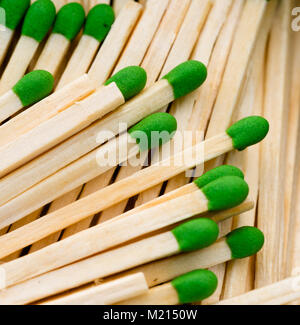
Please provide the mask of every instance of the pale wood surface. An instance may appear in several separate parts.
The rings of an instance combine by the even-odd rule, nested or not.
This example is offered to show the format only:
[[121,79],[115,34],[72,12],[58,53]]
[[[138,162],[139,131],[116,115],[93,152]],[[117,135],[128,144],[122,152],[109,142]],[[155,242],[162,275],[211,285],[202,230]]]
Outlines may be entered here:
[[179,252],[179,247],[177,241],[171,232],[168,232],[152,237],[97,255],[70,265],[39,276],[6,289],[0,292],[1,304],[23,304],[38,300],[56,294],[92,281],[98,278],[107,276],[162,258],[173,255]]
[[289,50],[291,1],[280,2],[280,6],[272,28],[268,52],[268,60],[266,74],[264,114],[270,124],[270,130],[267,138],[262,144],[260,179],[260,194],[258,208],[257,225],[265,234],[267,240],[262,251],[258,253],[257,258],[255,282],[255,288],[264,286],[280,280],[283,275],[283,252],[284,230],[284,197],[281,192],[284,187],[285,175],[286,133],[289,107],[287,92],[290,78],[288,74],[290,61]]
[[121,92],[114,82],[104,87],[100,87],[97,91],[81,101],[74,104],[70,107],[46,121],[14,141],[1,148],[0,153],[3,157],[0,164],[0,175],[3,176],[58,144],[91,124],[95,121],[124,103],[125,101]]
[[118,16],[120,12],[129,0],[115,0],[113,3],[113,8],[116,15],[117,16]]
[[11,43],[14,33],[14,31],[2,25],[0,25],[1,30],[0,37],[0,65],[1,65],[7,53],[8,48]]
[[62,298],[50,300],[49,302],[41,303],[41,305],[108,305],[115,304],[121,301],[135,297],[141,295],[146,294],[148,290],[148,287],[143,274],[141,272],[136,274],[113,281],[88,289],[82,291],[78,293],[72,294]]
[[0,147],[5,145],[15,140],[19,137],[67,108],[76,102],[81,100],[91,93],[96,89],[96,84],[86,75],[84,75],[77,79],[59,91],[57,91],[29,108],[25,111],[16,116],[3,125],[0,126]]
[[24,75],[39,45],[39,43],[34,39],[23,35],[21,36],[13,53],[2,75],[0,82],[0,96],[6,92],[12,88]]
[[34,67],[34,70],[45,70],[51,73],[55,77],[58,69],[64,58],[71,43],[64,35],[59,34],[55,33],[56,34],[51,34],[46,43],[41,54],[40,55],[37,62]]
[[21,101],[17,95],[11,90],[0,96],[0,122],[2,122],[6,119],[13,115],[15,113],[19,111],[23,106],[22,102]]
[[138,19],[140,15],[142,10],[142,6],[140,4],[133,1],[128,1],[115,21],[110,31],[102,45],[88,72],[90,77],[97,81],[100,85],[108,78],[112,71]]

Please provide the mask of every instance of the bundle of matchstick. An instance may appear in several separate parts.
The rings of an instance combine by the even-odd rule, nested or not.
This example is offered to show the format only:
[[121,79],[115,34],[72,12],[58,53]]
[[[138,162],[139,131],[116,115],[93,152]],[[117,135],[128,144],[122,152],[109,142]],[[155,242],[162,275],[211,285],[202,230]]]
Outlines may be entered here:
[[162,304],[298,304],[300,300],[299,271],[300,242],[299,204],[300,182],[299,148],[300,113],[300,34],[291,27],[296,0],[112,0],[0,0],[0,304],[76,305],[131,304],[153,305]]

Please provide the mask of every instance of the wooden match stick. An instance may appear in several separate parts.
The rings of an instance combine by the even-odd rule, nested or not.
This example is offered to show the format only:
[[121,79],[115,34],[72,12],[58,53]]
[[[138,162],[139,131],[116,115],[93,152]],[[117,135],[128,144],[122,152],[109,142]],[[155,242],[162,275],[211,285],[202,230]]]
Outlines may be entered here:
[[20,23],[30,5],[30,0],[3,0],[0,4],[1,15],[5,16],[5,25],[2,25],[3,21],[0,22],[0,27],[1,31],[0,34],[0,65],[1,65],[5,57],[10,44],[13,38],[14,32]]
[[209,297],[215,290],[217,286],[218,280],[214,273],[208,270],[198,269],[182,275],[176,278],[170,282],[151,289],[145,294],[118,303],[118,305],[143,305],[147,306],[152,305],[174,305],[191,303],[199,301]]
[[[101,130],[109,131],[113,134],[124,132],[128,126],[123,123],[127,122],[129,127],[136,123],[142,118],[156,111],[162,106],[185,94],[194,90],[202,84],[205,79],[206,73],[206,69],[201,63],[194,61],[188,61],[178,66],[152,87],[148,88],[138,96],[127,103],[105,118],[53,149],[3,178],[0,182],[4,187],[9,186],[10,189],[14,188],[10,195],[22,192],[43,179],[102,144],[107,139],[99,139],[98,135]],[[124,130],[119,128],[121,122],[124,126]],[[7,195],[5,200],[10,199]],[[193,79],[189,78],[193,76]],[[187,81],[192,80],[192,82]]]
[[[162,258],[184,252],[192,251],[204,248],[210,246],[216,241],[219,231],[217,224],[210,219],[200,218],[185,223],[177,227],[170,231],[129,244],[97,255],[51,272],[45,274],[23,283],[28,283],[39,278],[39,287],[32,285],[30,290],[25,293],[27,302],[47,297],[53,294],[61,292],[95,280],[96,278],[109,276],[131,268],[140,265]],[[9,286],[16,281],[11,282],[10,271],[5,267],[9,263],[1,265],[1,274],[5,279],[6,286]],[[6,304],[8,296],[4,297],[6,293],[10,294],[8,290],[0,291],[1,303]],[[24,303],[24,297],[20,294],[15,295],[15,299]]]
[[53,76],[48,72],[43,70],[36,70],[25,75],[21,80],[16,83],[12,89],[0,97],[0,122],[2,122],[23,108],[23,107],[31,105],[39,101],[50,94],[51,91],[53,90],[54,82]]
[[125,6],[128,0],[115,0],[113,3],[113,8],[116,15],[117,17],[124,6]]
[[251,291],[239,296],[225,300],[221,301],[216,305],[283,305],[298,299],[300,298],[300,275],[291,277],[261,288]]
[[[13,279],[17,282],[71,263],[75,261],[100,252],[107,249],[141,236],[174,224],[201,213],[208,211],[217,211],[231,208],[238,205],[244,201],[248,194],[248,187],[242,178],[243,174],[237,169],[230,167],[220,167],[199,178],[195,183],[190,185],[191,189],[189,194],[181,195],[148,208],[148,209],[139,210],[136,214],[122,215],[110,222],[101,224],[81,232],[62,241],[56,243],[16,261],[10,263],[3,266]],[[120,229],[126,229],[125,233]],[[114,236],[108,235],[105,234],[114,234]],[[99,243],[99,238],[103,239]],[[39,261],[38,265],[35,263]]]
[[145,72],[142,68],[135,66],[131,66],[120,71],[106,82],[104,87],[100,87],[97,91],[86,98],[53,117],[4,147],[0,151],[7,159],[3,159],[0,165],[0,176],[4,175],[49,149],[88,126],[93,122],[116,108],[137,94],[144,88],[147,77]]
[[96,80],[101,85],[109,76],[112,72],[123,49],[140,15],[143,7],[139,3],[132,1],[128,1],[122,10],[112,27],[105,41],[102,45],[88,72],[90,77]]
[[0,147],[1,147],[15,140],[22,135],[69,107],[77,101],[81,100],[97,89],[97,84],[86,75],[84,75],[73,82],[34,105],[10,120],[3,125],[0,126]]
[[65,297],[57,299],[53,299],[40,304],[41,305],[110,305],[115,304],[121,301],[145,294],[147,293],[148,287],[144,275],[140,273],[129,276],[84,290],[80,291],[80,292],[68,295]]
[[[268,117],[273,124],[270,128],[271,136],[266,143],[262,145],[261,156],[262,161],[260,172],[260,192],[258,208],[257,221],[258,226],[264,231],[268,239],[265,248],[257,257],[255,280],[255,288],[262,287],[282,279],[284,271],[283,259],[284,243],[284,197],[281,189],[285,182],[285,165],[287,144],[286,142],[289,105],[288,101],[290,54],[290,23],[291,1],[280,2],[280,5],[272,29],[270,38],[267,62],[264,110],[264,116]],[[278,69],[274,67],[279,64]],[[273,165],[270,171],[270,164]],[[276,110],[273,109],[275,104]],[[278,45],[280,41],[280,48]]]
[[[148,167],[129,177],[94,193],[55,212],[37,220],[26,226],[19,229],[14,233],[8,234],[0,238],[0,256],[4,257],[18,249],[34,242],[71,225],[110,206],[164,181],[192,167],[226,152],[230,151],[234,148],[241,149],[258,142],[264,138],[268,131],[268,125],[267,121],[259,117],[249,117],[236,123],[225,132],[211,139],[207,140],[176,154],[162,162]],[[15,221],[13,216],[9,218],[6,212],[1,218],[3,227],[7,224]]]
[[99,4],[92,8],[88,14],[87,17],[83,33],[78,44],[73,52],[71,57],[58,83],[57,88],[60,89],[77,78],[86,73],[93,60],[94,57],[101,43],[105,38],[109,32],[114,20],[114,13],[111,7],[106,4]]
[[40,43],[46,35],[54,21],[56,13],[54,4],[49,0],[38,0],[31,5],[26,14],[22,28],[22,34],[10,59],[3,73],[0,83],[0,96],[13,87],[16,82],[22,78]]
[[89,0],[89,7],[88,9],[90,10],[95,6],[99,4],[105,4],[109,5],[111,1],[109,0]]
[[[25,215],[30,210],[35,211],[37,207],[41,207],[59,197],[111,169],[112,167],[137,157],[140,153],[146,151],[145,145],[138,144],[132,134],[137,134],[137,140],[139,140],[140,132],[157,132],[157,134],[164,134],[163,144],[170,140],[176,132],[177,123],[175,118],[171,115],[166,113],[157,113],[149,116],[130,129],[129,133],[122,134],[121,136],[110,141],[57,172],[9,201],[10,206],[18,207],[18,211],[10,211],[11,214],[17,216],[19,211]],[[147,139],[149,149],[159,145],[159,138],[156,143],[151,144],[151,138]],[[15,194],[11,186],[11,197]],[[113,161],[108,161],[108,157],[112,157]],[[6,199],[10,196],[7,192]]]
[[[182,252],[196,251],[188,254],[183,254],[173,257],[177,260],[191,254],[198,254],[198,260],[193,259],[192,263],[197,266],[188,271],[206,267],[234,258],[243,258],[256,253],[260,250],[264,242],[264,236],[261,231],[253,227],[242,227],[232,232],[217,242],[213,244],[218,234],[218,227],[211,219],[199,218],[188,222],[177,227],[170,231],[103,253],[45,274],[8,288],[0,292],[1,304],[23,304],[38,300],[92,281],[97,278],[102,278],[147,263]],[[149,264],[141,268],[148,268],[144,274],[148,283],[158,283],[169,281],[186,272],[187,264],[181,264],[180,270],[173,269],[173,275],[169,272],[174,264],[168,264],[167,268],[157,274],[153,268],[149,271],[149,267],[160,264],[166,260]],[[6,276],[6,284],[9,273],[3,268],[2,275]],[[175,270],[178,274],[173,276]],[[190,236],[185,236],[188,231]],[[157,278],[151,278],[155,274]],[[166,281],[161,280],[167,277]]]
[[60,65],[70,46],[72,41],[76,36],[79,32],[84,22],[85,18],[85,13],[83,8],[81,4],[74,2],[64,5],[59,11],[58,11],[52,32],[43,49],[34,68],[36,70],[46,70],[55,76]]

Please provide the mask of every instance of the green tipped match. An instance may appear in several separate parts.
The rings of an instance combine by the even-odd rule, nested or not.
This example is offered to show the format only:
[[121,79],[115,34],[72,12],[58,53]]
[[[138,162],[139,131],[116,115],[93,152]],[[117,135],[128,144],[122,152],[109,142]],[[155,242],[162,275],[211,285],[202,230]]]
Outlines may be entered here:
[[123,95],[124,99],[128,100],[138,94],[145,87],[147,80],[147,75],[144,69],[138,66],[130,66],[123,69],[118,72],[105,82],[105,85],[109,85],[110,83],[115,82],[118,87]]
[[24,106],[28,106],[37,102],[45,97],[50,94],[53,89],[54,83],[54,79],[52,75],[48,72],[43,70],[36,70],[27,74],[20,80],[17,83],[13,88],[14,93],[18,96]]
[[136,141],[139,146],[141,151],[148,150],[159,146],[171,140],[175,133],[177,129],[177,121],[172,115],[167,113],[159,112],[160,113],[155,113],[145,118],[137,124],[131,128],[128,132]]
[[254,227],[247,226],[236,229],[229,233],[226,237],[226,241],[231,250],[232,254],[232,258],[236,259],[240,259],[251,256],[255,254],[263,247],[264,241],[264,234],[258,229]]
[[103,41],[109,32],[113,23],[114,23],[115,17],[113,9],[109,5],[105,4],[99,4],[94,7],[89,11],[86,22],[84,30],[84,34],[90,36],[94,38],[100,42]]
[[178,243],[181,252],[185,252],[197,250],[209,246],[214,243],[217,239],[219,234],[219,229],[217,224],[213,220],[206,218],[198,218],[182,224],[172,230],[172,232],[176,239]]
[[184,304],[196,302],[203,300],[209,297],[214,293],[216,289],[218,284],[218,280],[215,274],[211,271],[198,269],[185,274],[178,277],[174,279],[171,283],[177,292],[179,300],[179,303]]
[[38,42],[41,42],[44,38],[53,24],[56,14],[56,10],[54,5],[52,1],[48,0],[39,0],[34,2],[29,9],[26,14],[22,28],[22,35],[30,37],[34,39]]
[[162,79],[166,79],[173,88],[174,94],[174,98],[176,99],[180,97],[184,96],[193,91],[202,85],[206,79],[207,75],[207,70],[205,65],[199,61],[191,60],[192,61],[187,61],[179,65],[172,70],[166,75]]
[[238,168],[234,166],[228,165],[224,165],[217,167],[207,172],[193,182],[201,189],[202,188],[213,181],[221,177],[228,176],[236,176],[241,178],[244,179],[244,175],[242,171]]
[[85,13],[84,9],[81,4],[74,2],[65,5],[60,9],[56,17],[55,23],[53,29],[53,33],[61,34],[65,36],[70,41],[74,39],[79,32],[84,22],[85,18]]
[[5,12],[5,23],[6,27],[12,30],[13,30],[18,26],[25,14],[30,5],[30,0],[1,0],[0,4],[0,8],[3,8]]
[[241,151],[250,146],[258,143],[263,140],[266,136],[269,130],[269,124],[267,120],[262,117],[258,116],[251,116],[240,120],[227,129],[227,133],[232,139],[234,148]]
[[242,178],[235,176],[224,176],[213,181],[208,184],[201,189],[204,194],[208,200],[208,211],[214,211],[232,208],[242,203],[247,197],[249,192],[249,188],[246,182]]

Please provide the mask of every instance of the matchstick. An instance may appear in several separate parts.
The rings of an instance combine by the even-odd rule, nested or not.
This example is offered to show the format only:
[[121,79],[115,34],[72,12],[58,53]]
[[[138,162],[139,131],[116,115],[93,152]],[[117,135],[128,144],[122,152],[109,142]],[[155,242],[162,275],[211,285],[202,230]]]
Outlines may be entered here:
[[[264,241],[264,234],[255,227],[242,227],[232,232],[217,242],[213,244],[218,234],[218,227],[212,220],[204,218],[200,218],[188,222],[177,227],[170,231],[103,253],[34,278],[1,291],[0,295],[2,304],[23,304],[38,300],[92,281],[97,278],[103,278],[131,268],[182,252],[187,253],[176,256],[171,259],[176,262],[191,255],[198,255],[196,259],[190,259],[190,265],[182,263],[180,268],[172,268],[175,263],[168,263],[164,260],[142,266],[148,285],[151,286],[171,280],[184,273],[200,268],[205,268],[233,258],[243,258],[256,253],[262,248]],[[164,269],[154,267],[160,266],[163,262],[168,266]],[[184,236],[190,230],[190,236]],[[3,275],[10,275],[4,271]]]
[[264,287],[251,291],[239,296],[225,300],[221,301],[216,305],[283,305],[298,299],[300,298],[300,276],[290,277],[280,281]]
[[132,1],[128,1],[122,10],[112,27],[104,43],[103,43],[88,72],[90,77],[96,80],[101,85],[109,76],[112,72],[123,49],[139,17],[141,13],[143,7],[139,3]]
[[76,36],[79,32],[84,22],[85,18],[85,13],[83,8],[81,4],[74,2],[65,5],[58,11],[55,22],[53,27],[52,32],[43,49],[42,53],[40,55],[34,68],[36,70],[48,70],[54,77],[56,74],[58,69],[70,46],[72,41]]
[[114,14],[112,8],[106,4],[99,4],[92,8],[88,13],[83,33],[78,44],[73,52],[61,77],[57,86],[58,90],[77,78],[86,73],[93,60],[94,57],[101,43],[105,38],[109,32],[114,20]]
[[0,37],[0,65],[1,65],[5,57],[14,35],[14,32],[20,23],[30,5],[30,0],[2,0],[0,6],[1,14],[5,14],[5,25],[2,25],[2,20],[0,23],[0,30],[1,28]]
[[[157,132],[157,134],[164,134],[163,143],[169,141],[173,136],[176,131],[177,123],[175,118],[169,114],[165,113],[157,113],[147,117],[132,128],[126,133],[117,138],[110,141],[57,172],[9,201],[10,206],[18,207],[18,211],[9,210],[11,214],[17,216],[20,212],[25,216],[29,210],[34,211],[64,194],[72,190],[109,170],[114,166],[135,158],[141,153],[147,151],[148,147],[137,142],[132,134],[137,134],[137,140],[147,141],[150,149],[159,145],[159,138],[156,143],[151,144],[151,139],[139,139],[140,133],[146,130],[145,137],[148,132]],[[15,195],[14,186],[10,186],[11,192],[6,194],[6,200]],[[110,157],[114,158],[110,161],[106,160]],[[21,191],[19,186],[17,191]],[[29,201],[31,203],[28,208]]]
[[[140,210],[135,214],[120,216],[115,220],[94,227],[48,247],[27,256],[26,261],[28,268],[28,272],[32,272],[32,268],[35,264],[34,260],[39,259],[39,272],[45,272],[58,267],[68,264],[79,259],[99,252],[145,234],[162,228],[168,226],[204,212],[205,210],[216,211],[231,208],[243,202],[247,198],[248,190],[246,183],[242,179],[243,175],[238,169],[228,166],[223,166],[213,171],[212,171],[198,179],[195,184],[191,184],[191,192],[165,201],[160,204],[156,204],[148,209]],[[223,189],[220,194],[223,198],[221,205],[216,206],[216,202],[212,203],[212,198],[206,194],[221,185]],[[103,234],[114,230],[115,238],[106,238],[107,242],[104,241]],[[75,255],[67,247],[81,246],[81,248],[77,247]],[[56,256],[54,263],[49,263],[49,256]],[[127,230],[126,233],[122,232],[118,233],[118,229],[127,229],[131,229],[131,233]],[[27,273],[23,266],[22,271],[23,276]],[[64,252],[64,255],[58,258],[60,252]],[[103,238],[102,244],[99,243],[99,238]],[[40,261],[44,259],[44,264]],[[225,198],[228,193],[229,197]],[[181,202],[185,202],[186,206]],[[86,245],[88,241],[90,245]],[[96,242],[93,241],[97,238]]]
[[[188,61],[178,66],[152,87],[147,89],[111,114],[53,149],[10,174],[1,180],[0,182],[4,187],[9,186],[10,189],[14,188],[12,193],[20,193],[65,166],[102,144],[107,139],[99,139],[98,135],[101,130],[108,131],[112,133],[111,137],[126,130],[128,124],[129,127],[137,123],[142,118],[156,111],[162,106],[185,94],[194,90],[202,84],[205,78],[206,73],[206,69],[201,63],[194,61]],[[120,129],[119,122],[123,122],[124,129]],[[184,93],[181,92],[183,88],[185,84]],[[192,79],[192,83],[187,81]],[[124,125],[125,121],[127,125]]]
[[16,116],[11,119],[3,125],[0,126],[0,147],[1,147],[13,141],[30,130],[71,106],[77,101],[81,100],[96,90],[97,86],[95,82],[90,79],[87,75],[83,75],[83,76],[58,91],[57,91]]
[[141,273],[137,273],[129,276],[84,290],[80,291],[80,292],[68,295],[62,298],[50,300],[40,304],[41,305],[110,305],[147,293],[148,287],[143,274]]
[[53,89],[54,84],[54,80],[52,75],[48,72],[43,70],[38,70],[31,72],[26,75],[14,85],[14,87],[6,93],[0,97],[0,122],[2,122],[23,108],[23,107],[31,105],[39,101],[50,94]]
[[128,1],[129,0],[115,0],[113,3],[113,8],[116,15],[117,17],[124,6],[125,6]]
[[[21,292],[14,297],[21,303],[37,300],[90,282],[97,278],[109,276],[131,268],[140,265],[162,258],[177,254],[181,252],[188,252],[201,249],[210,246],[216,241],[219,231],[217,224],[210,219],[200,218],[185,223],[176,227],[170,231],[151,237],[117,248],[50,272],[25,282],[27,284],[38,279],[40,284],[38,288],[32,284],[31,289],[26,292],[23,297]],[[16,282],[10,276],[10,270],[6,267],[8,263],[1,265],[1,273],[2,277],[6,276],[5,283],[8,286]],[[9,289],[0,291],[1,303],[7,304],[10,294]],[[10,287],[14,290],[18,286]],[[188,238],[185,234],[189,234]]]
[[142,61],[156,31],[157,30],[169,3],[169,0],[163,0],[158,2],[154,0],[147,1],[144,9],[139,21],[130,38],[127,44],[117,65],[114,70],[114,73],[125,67],[131,65],[139,65]]
[[26,134],[5,146],[0,151],[7,159],[3,159],[0,165],[0,175],[2,176],[8,173],[59,143],[85,128],[101,117],[110,112],[137,94],[144,88],[147,77],[145,72],[142,68],[135,66],[131,66],[120,71],[106,82],[104,87],[101,87],[95,92],[82,101],[77,103],[31,130]]
[[[219,155],[232,150],[234,148],[241,150],[248,146],[258,142],[264,138],[268,131],[268,125],[267,121],[259,117],[249,117],[236,123],[225,132],[213,138],[197,144],[180,152],[160,163],[153,165],[138,172],[138,173],[98,191],[93,194],[42,218],[16,231],[0,238],[0,256],[4,257],[18,249],[32,243],[69,226],[112,205],[154,186],[198,164],[214,158]],[[5,228],[5,224],[9,224],[15,221],[14,216],[8,217],[6,212],[1,218],[1,223]]]
[[90,10],[95,6],[99,4],[105,4],[109,5],[111,1],[109,0],[89,0],[89,10]]
[[151,289],[145,294],[118,303],[118,305],[143,305],[147,306],[152,305],[174,305],[191,303],[202,300],[209,297],[216,289],[218,280],[214,273],[208,270],[198,269],[182,275],[176,278],[170,282]]
[[10,59],[4,71],[0,81],[0,96],[10,89],[11,89],[16,82],[23,77],[40,43],[44,38],[53,24],[55,18],[56,12],[54,4],[49,0],[38,0],[31,5],[26,14],[22,28],[22,34]]
[[[65,5],[66,1],[67,0],[51,0],[55,6],[57,12],[58,11],[59,11],[62,6]],[[31,0],[31,4],[32,4],[38,0]],[[75,1],[77,0],[73,0]]]
[[[288,74],[290,62],[290,23],[291,1],[280,2],[280,4],[271,33],[268,53],[267,64],[264,109],[264,115],[270,119],[272,126],[270,127],[271,135],[267,142],[262,145],[261,156],[262,161],[260,172],[260,194],[258,207],[257,224],[265,233],[268,239],[264,250],[257,257],[255,280],[255,288],[262,287],[282,279],[284,271],[283,261],[284,239],[284,197],[281,189],[285,182],[285,177],[286,135],[289,106],[288,100],[289,78]],[[274,68],[279,63],[278,69]],[[275,104],[276,110],[273,109]]]

